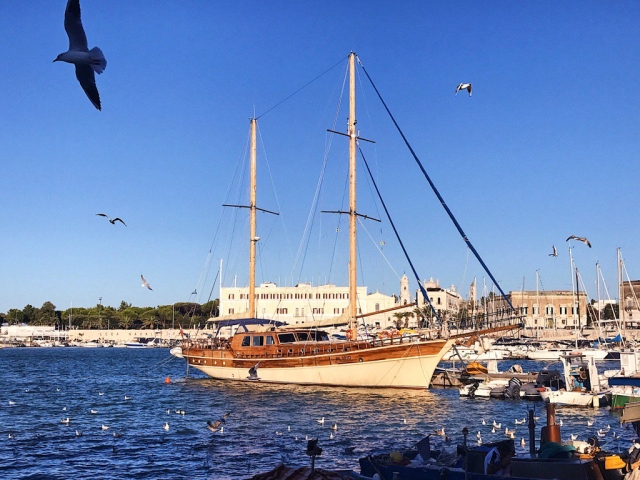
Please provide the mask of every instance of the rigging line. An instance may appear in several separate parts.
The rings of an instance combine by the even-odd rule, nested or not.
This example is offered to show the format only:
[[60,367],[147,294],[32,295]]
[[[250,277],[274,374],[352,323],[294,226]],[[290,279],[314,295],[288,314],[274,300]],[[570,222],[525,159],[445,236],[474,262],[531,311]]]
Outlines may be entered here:
[[259,119],[288,100],[307,87],[323,76],[337,66],[346,60],[348,56],[342,58],[336,63],[329,68],[301,87],[270,108],[264,112],[260,115],[256,117],[256,120]]
[[440,324],[442,324],[442,320],[435,309],[429,297],[411,260],[401,239],[384,201],[378,188],[368,164],[360,147],[357,148],[362,157],[368,173],[374,186],[383,208],[392,228],[399,243],[409,264],[418,284],[424,299],[428,302],[432,312]]
[[358,218],[358,221],[367,235],[368,235],[370,239],[377,249],[380,254],[387,263],[398,279],[401,279],[399,275],[383,252],[370,233],[366,228],[361,218]]
[[[323,165],[322,166],[307,219],[305,227],[291,272],[292,284],[295,271],[302,254],[302,259],[298,277],[298,283],[299,283],[303,268],[310,239],[312,223],[317,211],[319,198],[323,183],[328,163],[328,157],[333,140],[334,135],[326,135],[327,140],[325,148]],[[346,67],[343,76],[342,86],[334,117],[333,123],[334,129],[337,122],[341,105],[344,95],[348,69]]]
[[275,186],[271,169],[262,135],[261,130],[258,125],[258,133],[262,147],[263,152],[268,171],[277,208],[282,224],[285,236],[285,240],[290,254],[291,252],[291,246],[288,234],[284,220],[284,217]]
[[395,119],[390,111],[361,61],[358,57],[358,62],[362,68],[384,107],[416,162],[441,204],[449,216],[461,236],[481,265],[497,287],[514,313],[515,309],[510,300],[504,292],[472,244],[451,211],[429,176]]

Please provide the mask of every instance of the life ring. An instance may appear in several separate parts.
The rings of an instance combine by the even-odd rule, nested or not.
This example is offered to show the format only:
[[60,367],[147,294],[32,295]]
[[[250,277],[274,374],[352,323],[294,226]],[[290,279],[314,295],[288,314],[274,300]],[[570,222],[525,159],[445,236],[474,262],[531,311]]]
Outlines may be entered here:
[[353,336],[352,331],[351,329],[348,329],[345,334],[347,339],[350,340],[351,340]]
[[579,372],[579,376],[581,380],[586,380],[587,378],[587,374],[586,370],[582,367],[581,367]]

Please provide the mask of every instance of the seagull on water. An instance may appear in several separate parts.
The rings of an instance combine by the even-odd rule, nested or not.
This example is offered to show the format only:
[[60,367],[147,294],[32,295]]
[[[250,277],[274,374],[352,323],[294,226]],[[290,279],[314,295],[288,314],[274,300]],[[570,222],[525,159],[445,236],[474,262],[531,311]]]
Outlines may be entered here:
[[75,436],[77,437],[82,436],[82,433],[77,430],[75,432]]
[[467,90],[470,97],[472,94],[472,84],[470,83],[460,83],[456,88],[455,92],[456,96],[458,92],[462,90]]
[[143,284],[140,286],[145,287],[150,290],[153,290],[147,282],[143,275],[141,273],[141,277]]
[[325,419],[323,416],[321,419],[316,420],[317,422],[318,423],[322,425],[324,425]]
[[591,427],[592,425],[593,427],[594,421],[587,420],[587,426]]
[[520,443],[521,446],[524,447],[526,446],[526,442],[524,438],[525,437],[522,437]]
[[526,418],[521,419],[523,420],[516,419],[515,422],[515,424],[518,425],[525,424],[526,422]]
[[15,402],[10,400],[9,399],[9,404],[10,406],[15,405]]
[[571,239],[572,239],[583,242],[590,248],[592,247],[589,241],[586,237],[580,237],[573,235],[571,235],[565,240],[568,241]]
[[115,225],[115,222],[118,221],[122,223],[123,225],[127,226],[126,224],[121,218],[117,217],[116,217],[112,219],[106,214],[102,213],[97,213],[96,216],[99,216],[106,217],[111,224]]
[[97,410],[93,409],[91,409],[90,412],[92,414],[97,414],[98,412]]
[[169,423],[167,422],[165,422],[163,426],[163,429],[167,431],[169,430]]
[[61,422],[62,423],[66,425],[69,425],[70,420],[68,416],[66,419],[62,419]]
[[98,392],[98,396],[103,396],[103,392]]
[[219,419],[214,422],[208,421],[207,422],[207,427],[210,431],[214,432],[218,431],[222,427],[230,413],[226,413]]
[[331,427],[332,430],[337,431],[338,428],[337,423],[334,423]]
[[103,423],[101,426],[102,431],[103,430],[107,430],[111,427],[108,426],[105,426]]
[[553,252],[549,254],[549,256],[556,257],[558,256],[557,250],[555,246],[555,245],[552,246]]
[[131,397],[126,395],[124,397],[125,402],[126,400],[130,400]]
[[62,408],[62,411],[66,411],[66,406]]
[[79,0],[68,0],[65,12],[64,27],[69,39],[69,47],[68,51],[58,55],[54,62],[61,61],[74,64],[78,81],[93,105],[99,110],[101,110],[101,104],[98,90],[96,85],[94,72],[100,74],[105,70],[107,62],[100,48],[96,47],[89,50],[86,35],[82,25],[81,18],[80,4]]
[[575,441],[577,439],[578,435],[579,434],[571,434],[570,437],[572,441]]

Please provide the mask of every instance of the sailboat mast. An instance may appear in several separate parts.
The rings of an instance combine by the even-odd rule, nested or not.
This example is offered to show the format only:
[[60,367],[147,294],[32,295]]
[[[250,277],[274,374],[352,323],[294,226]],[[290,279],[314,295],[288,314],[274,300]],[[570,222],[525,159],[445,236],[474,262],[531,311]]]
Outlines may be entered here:
[[349,140],[349,166],[350,220],[349,228],[350,238],[349,286],[349,295],[350,301],[349,305],[350,325],[353,329],[357,313],[357,271],[356,228],[357,224],[356,207],[356,153],[357,143],[356,122],[355,75],[355,53],[352,52],[349,57],[350,79],[350,96],[348,128]]
[[256,131],[257,119],[251,118],[251,135],[250,158],[250,244],[249,267],[249,314],[252,318],[256,316],[255,299],[255,274],[256,252],[256,244],[258,240],[256,233],[256,178],[257,174],[256,143]]

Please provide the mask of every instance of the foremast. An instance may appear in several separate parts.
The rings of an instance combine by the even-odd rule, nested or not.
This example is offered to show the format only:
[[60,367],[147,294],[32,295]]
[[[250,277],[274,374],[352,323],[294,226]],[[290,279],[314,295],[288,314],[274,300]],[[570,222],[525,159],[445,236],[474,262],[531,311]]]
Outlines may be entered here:
[[250,197],[249,201],[250,217],[250,240],[249,263],[249,314],[251,318],[256,318],[255,297],[255,274],[256,252],[256,244],[259,239],[257,235],[256,219],[257,215],[256,207],[257,175],[256,131],[257,119],[252,117],[251,122],[250,168]]

